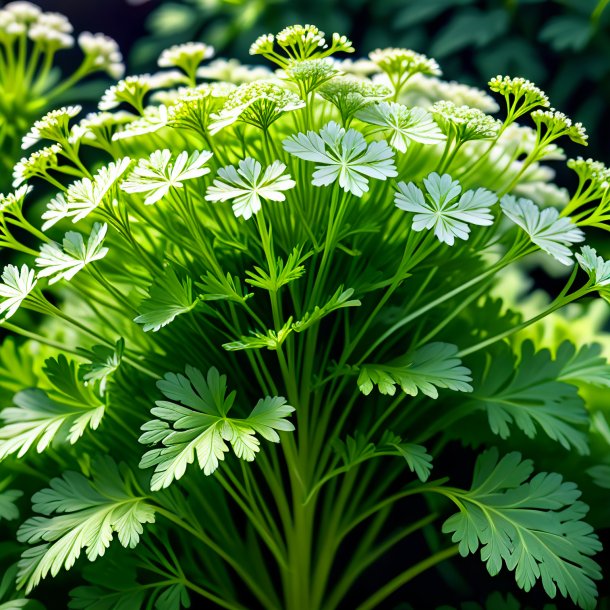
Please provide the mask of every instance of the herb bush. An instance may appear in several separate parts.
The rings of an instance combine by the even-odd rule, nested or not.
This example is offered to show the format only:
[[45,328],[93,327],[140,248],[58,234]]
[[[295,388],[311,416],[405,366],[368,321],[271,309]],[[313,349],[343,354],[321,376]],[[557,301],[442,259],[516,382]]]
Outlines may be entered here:
[[[435,60],[405,49],[375,50],[367,61],[335,60],[332,55],[353,52],[351,41],[335,33],[329,41],[315,26],[293,26],[256,40],[250,51],[275,63],[276,72],[231,65],[228,78],[245,84],[214,80],[205,65],[214,50],[201,42],[168,48],[159,58],[163,73],[128,77],[106,91],[96,112],[75,123],[79,108],[62,107],[35,121],[22,143],[41,147],[14,167],[14,192],[2,198],[2,244],[31,260],[5,267],[0,287],[2,326],[12,334],[2,345],[0,455],[3,471],[0,517],[16,521],[22,492],[34,490],[31,515],[15,531],[22,557],[5,574],[0,591],[17,608],[49,576],[71,585],[70,609],[217,607],[316,610],[387,608],[405,600],[419,608],[425,594],[405,584],[458,555],[478,554],[490,575],[509,574],[526,593],[535,588],[585,609],[596,607],[600,544],[577,485],[537,466],[552,453],[552,470],[596,468],[598,488],[608,487],[599,431],[607,424],[602,408],[586,409],[587,388],[610,386],[610,370],[597,345],[577,345],[567,340],[551,351],[522,336],[526,329],[574,302],[609,294],[610,265],[583,243],[587,227],[606,228],[609,211],[608,170],[599,162],[578,158],[567,162],[580,181],[571,197],[552,185],[546,160],[563,159],[560,138],[586,145],[585,129],[552,108],[544,92],[523,78],[493,77],[489,88],[506,104],[505,121],[447,99],[426,108],[413,103],[426,80],[441,73]],[[540,255],[566,268],[565,287],[547,304],[528,316],[517,298],[502,304],[508,273]],[[39,221],[24,208],[33,185],[55,189]],[[444,91],[494,105],[486,94],[452,85]],[[493,594],[487,607],[499,608],[502,594]]]

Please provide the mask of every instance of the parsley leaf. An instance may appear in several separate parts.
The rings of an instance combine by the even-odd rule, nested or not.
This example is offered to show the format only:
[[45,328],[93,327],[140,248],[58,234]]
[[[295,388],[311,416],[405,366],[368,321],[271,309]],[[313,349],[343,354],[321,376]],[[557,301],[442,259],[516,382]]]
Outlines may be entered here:
[[148,295],[139,306],[140,315],[133,320],[137,323],[142,324],[144,332],[152,331],[156,332],[173,321],[177,316],[191,311],[197,303],[197,299],[193,299],[191,279],[187,277],[184,281],[179,280],[173,268],[169,266],[163,274],[156,279],[148,289]]
[[[588,422],[587,412],[575,386],[559,380],[563,364],[559,359],[553,360],[548,350],[537,351],[530,340],[523,342],[519,362],[508,345],[502,344],[490,362],[484,379],[473,395],[474,403],[486,410],[491,430],[502,438],[510,436],[509,424],[515,423],[529,438],[535,438],[539,425],[550,438],[558,442],[568,450],[573,447],[581,454],[588,454],[586,431],[577,429]],[[562,357],[569,355],[565,351]]]
[[66,233],[63,240],[63,247],[54,242],[43,244],[40,251],[40,255],[36,260],[36,265],[41,268],[38,273],[38,277],[46,277],[53,276],[49,281],[50,285],[62,279],[69,281],[88,264],[105,257],[108,252],[108,248],[102,246],[107,232],[108,224],[95,223],[85,245],[82,234],[72,231]]
[[347,131],[335,122],[330,122],[321,129],[319,134],[309,130],[308,134],[299,133],[284,140],[283,145],[287,152],[299,158],[317,163],[312,182],[313,186],[327,186],[338,180],[340,187],[346,192],[350,192],[359,197],[369,190],[367,177],[383,180],[397,176],[393,151],[384,140],[368,144],[361,133],[353,129]]
[[0,460],[14,453],[20,458],[34,445],[38,453],[44,451],[57,435],[67,434],[68,441],[72,444],[76,443],[88,427],[94,430],[98,427],[105,412],[105,406],[90,388],[86,388],[79,382],[75,364],[61,355],[56,359],[47,359],[44,370],[53,387],[47,392],[37,388],[28,388],[17,393],[13,399],[15,406],[4,409],[0,414],[5,424],[0,430]]
[[525,231],[533,243],[564,265],[572,265],[572,252],[568,246],[573,243],[584,241],[584,234],[568,217],[560,217],[557,208],[546,208],[542,210],[530,200],[523,198],[518,199],[510,195],[505,195],[501,201],[501,207],[504,214]]
[[447,174],[439,175],[434,171],[423,181],[426,189],[426,194],[412,182],[407,184],[403,182],[398,183],[395,201],[396,207],[405,211],[414,213],[412,228],[415,232],[434,228],[435,235],[440,241],[452,246],[457,238],[467,241],[470,231],[469,224],[487,226],[493,224],[493,217],[490,213],[490,207],[498,200],[494,193],[482,188],[466,191],[457,199],[462,190],[459,182]]
[[528,481],[533,469],[531,461],[522,459],[519,453],[513,452],[500,459],[496,448],[483,452],[477,460],[471,489],[467,491],[451,488],[445,491],[461,510],[443,523],[443,532],[452,534],[452,541],[459,543],[460,554],[464,557],[481,549],[481,558],[492,576],[497,574],[504,565],[514,573],[519,587],[528,592],[540,579],[547,594],[553,599],[558,591],[585,610],[592,610],[596,604],[597,593],[594,581],[601,578],[600,566],[590,557],[601,550],[601,545],[592,528],[582,520],[589,508],[578,500],[580,493],[575,484],[563,481],[561,475],[554,473],[539,473]]
[[151,482],[152,491],[167,487],[183,476],[187,466],[197,457],[198,463],[205,475],[210,475],[217,469],[230,444],[236,456],[247,461],[253,461],[261,446],[255,433],[272,442],[280,442],[276,430],[293,431],[295,426],[285,420],[294,410],[283,397],[267,397],[260,400],[246,419],[229,418],[228,414],[235,400],[235,391],[227,395],[226,376],[222,375],[214,368],[210,369],[206,377],[197,369],[187,365],[185,375],[168,373],[157,384],[158,389],[171,401],[158,401],[150,413],[160,419],[151,420],[142,426],[143,433],[139,439],[142,444],[163,444],[163,448],[147,451],[140,463],[141,468],[156,466]]
[[84,549],[89,560],[93,561],[104,554],[116,532],[122,546],[132,548],[136,546],[143,531],[143,524],[155,522],[155,509],[143,498],[133,495],[117,465],[109,456],[97,458],[93,466],[93,480],[89,480],[78,472],[67,472],[60,478],[51,479],[50,487],[35,494],[32,499],[34,511],[45,515],[29,518],[18,530],[18,541],[38,545],[25,550],[19,563],[18,584],[26,587],[26,594],[50,573],[54,577],[62,567],[69,570]]
[[397,384],[407,394],[414,396],[420,391],[431,398],[438,398],[438,388],[447,388],[455,391],[472,392],[470,370],[462,365],[460,360],[455,355],[458,351],[456,346],[444,343],[430,343],[409,354],[384,364],[366,364],[361,367],[358,382],[361,392],[368,396],[376,384],[380,393],[394,396]]

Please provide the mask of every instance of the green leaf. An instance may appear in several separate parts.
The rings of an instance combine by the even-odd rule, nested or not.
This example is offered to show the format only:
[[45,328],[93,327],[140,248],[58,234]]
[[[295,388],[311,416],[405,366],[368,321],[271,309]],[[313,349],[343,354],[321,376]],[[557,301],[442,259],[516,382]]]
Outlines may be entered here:
[[290,283],[298,279],[303,276],[305,272],[305,267],[301,264],[313,254],[309,251],[306,255],[302,256],[302,247],[295,247],[289,255],[286,262],[279,256],[268,272],[260,267],[255,267],[254,271],[245,271],[249,278],[245,280],[250,285],[267,290],[274,293],[278,291],[281,287]]
[[243,291],[239,278],[232,276],[228,273],[225,277],[218,278],[210,272],[207,272],[205,276],[201,276],[201,281],[195,284],[203,292],[198,296],[203,301],[226,300],[239,303],[243,303],[254,295]]
[[[56,576],[62,566],[69,571],[84,549],[89,560],[93,561],[104,554],[116,533],[121,546],[133,549],[138,543],[143,530],[143,524],[155,522],[155,509],[143,498],[133,495],[117,465],[110,457],[105,456],[94,461],[92,471],[94,475],[91,481],[79,473],[68,472],[61,478],[52,479],[49,488],[36,493],[32,498],[34,511],[46,515],[29,518],[19,529],[17,535],[20,542],[38,545],[25,550],[19,563],[18,586],[26,586],[26,595],[49,574]],[[58,513],[50,518],[46,516]]]
[[183,584],[179,583],[171,586],[164,590],[155,603],[156,610],[179,610],[182,608],[190,608],[191,605],[188,591]]
[[[474,404],[487,411],[490,429],[502,438],[507,438],[510,434],[509,425],[513,423],[530,438],[536,437],[538,425],[551,438],[567,449],[575,448],[581,454],[588,454],[587,435],[582,428],[588,421],[587,412],[575,386],[559,380],[564,362],[552,359],[549,350],[535,351],[533,343],[529,340],[522,343],[519,363],[508,345],[502,343],[490,358],[484,379],[473,395]],[[561,353],[562,360],[569,355],[565,347]]]
[[155,574],[156,579],[163,579],[158,582],[148,580],[144,583],[139,582],[133,555],[123,553],[105,559],[98,564],[85,568],[84,576],[89,585],[77,587],[70,592],[70,601],[67,607],[73,610],[140,610],[144,608],[150,610],[153,606],[158,610],[178,610],[192,606],[185,585],[179,583],[167,585],[168,578]]
[[218,467],[230,445],[238,458],[248,461],[254,460],[260,448],[260,442],[255,433],[272,442],[279,442],[279,436],[276,431],[293,431],[295,426],[285,420],[294,410],[283,397],[266,397],[258,402],[247,418],[241,419],[227,417],[235,399],[235,391],[227,396],[226,376],[221,376],[214,367],[209,370],[206,379],[198,369],[186,366],[186,376],[169,373],[156,385],[167,398],[181,402],[158,401],[150,413],[158,418],[144,424],[139,441],[144,444],[163,444],[162,448],[149,450],[141,459],[140,468],[156,466],[151,482],[152,491],[167,487],[184,475],[187,465],[193,463],[196,458],[205,475],[211,475]]
[[336,438],[332,445],[334,450],[343,462],[345,466],[350,467],[359,463],[375,455],[376,449],[375,444],[367,440],[366,436],[358,431],[353,437],[348,435],[345,441]]
[[253,349],[267,349],[275,351],[280,347],[293,330],[293,320],[290,316],[282,328],[277,331],[272,329],[267,330],[265,333],[253,330],[250,336],[242,336],[239,340],[226,343],[221,346],[228,351],[237,351]]
[[472,8],[464,10],[454,16],[440,32],[432,44],[431,55],[435,57],[442,57],[453,54],[467,47],[482,47],[499,38],[506,30],[509,24],[507,11],[501,9],[485,11]]
[[347,470],[366,460],[379,456],[397,456],[405,459],[410,470],[423,482],[428,479],[432,468],[432,458],[423,446],[410,443],[403,443],[401,438],[390,432],[386,431],[377,445],[367,439],[365,435],[358,431],[354,436],[347,436],[345,442],[337,438],[333,444],[333,448],[342,461]]
[[6,423],[0,430],[0,460],[14,453],[19,459],[34,445],[38,453],[43,452],[58,434],[66,434],[70,444],[76,443],[88,427],[93,430],[97,429],[105,412],[105,405],[99,404],[93,407],[89,404],[65,404],[54,401],[42,390],[33,388],[17,393],[14,398],[15,407],[6,408],[0,413],[0,417]]
[[105,406],[95,394],[91,387],[87,387],[80,381],[76,365],[73,361],[68,361],[63,354],[46,360],[43,370],[51,386],[46,392],[38,388],[31,388],[18,392],[13,399],[15,406],[4,409],[0,414],[0,418],[6,423],[0,430],[0,459],[15,453],[20,459],[34,444],[39,454],[45,450],[56,436],[66,437],[72,445],[82,436],[87,427],[96,430],[105,414]]
[[15,503],[23,494],[21,490],[7,489],[6,488],[11,482],[11,478],[6,478],[5,480],[0,482],[0,520],[16,520],[19,516],[19,511]]
[[120,366],[124,349],[124,339],[122,338],[117,341],[114,347],[99,345],[93,346],[90,351],[81,350],[91,362],[81,365],[79,369],[79,375],[85,383],[99,382],[100,393],[104,394],[108,380]]
[[0,602],[5,599],[4,603],[0,603],[0,610],[16,610],[20,609],[35,610],[44,610],[44,607],[37,601],[24,598],[14,591],[16,585],[14,585],[17,572],[17,565],[11,565],[4,573],[0,582]]
[[75,361],[69,360],[61,353],[57,358],[48,358],[45,362],[43,370],[52,387],[49,393],[55,398],[62,401],[73,401],[77,403],[89,404],[91,406],[97,406],[99,403],[99,399],[96,395],[93,388],[84,384],[79,374],[79,368]]
[[588,475],[592,478],[594,483],[598,486],[605,489],[610,489],[610,464],[598,464],[587,469],[586,471]]
[[151,331],[155,332],[172,322],[177,316],[188,312],[194,308],[197,303],[192,294],[192,283],[190,278],[180,281],[172,267],[168,267],[163,274],[154,281],[148,290],[148,296],[139,306],[140,315],[133,320],[137,323],[143,325],[144,332]]
[[389,443],[387,446],[394,448],[401,457],[405,459],[410,470],[416,474],[420,481],[424,482],[428,480],[432,469],[432,457],[423,446],[411,443],[400,443],[400,438],[397,442]]
[[407,395],[416,396],[419,391],[431,398],[438,398],[438,388],[447,388],[455,391],[468,392],[472,391],[470,370],[462,365],[460,359],[456,357],[457,347],[453,345],[444,343],[430,343],[411,353],[385,364],[366,364],[361,367],[358,382],[361,392],[368,396],[376,384],[380,393],[394,395],[398,384]]
[[305,313],[301,320],[293,323],[292,327],[295,332],[302,332],[315,324],[324,317],[337,310],[342,308],[360,306],[361,302],[358,300],[349,300],[355,291],[351,288],[343,290],[343,286],[340,286],[327,303],[320,307],[316,305],[312,312]]
[[154,588],[145,589],[138,581],[135,566],[129,561],[130,557],[116,557],[105,559],[94,566],[87,566],[83,571],[84,578],[90,585],[80,586],[70,591],[70,600],[67,608],[74,610],[141,610],[148,595],[153,592]]
[[540,580],[547,594],[552,598],[559,592],[585,610],[591,610],[595,607],[597,592],[594,580],[601,578],[600,566],[590,557],[601,550],[601,545],[592,528],[582,520],[589,508],[578,500],[580,493],[575,484],[563,481],[560,475],[553,473],[539,473],[529,480],[533,470],[532,461],[522,459],[519,453],[510,453],[499,460],[497,449],[493,448],[480,455],[476,462],[472,486],[468,491],[448,488],[443,492],[455,502],[461,511],[448,518],[443,525],[443,532],[452,534],[452,541],[459,543],[460,555],[465,556],[481,550],[481,558],[492,576],[496,575],[504,565],[515,573],[516,583],[527,592]]
[[564,341],[557,349],[556,360],[563,364],[558,379],[570,383],[586,383],[601,387],[610,387],[610,365],[602,354],[602,346],[598,344],[592,344],[581,346],[579,350],[569,341]]
[[539,34],[540,41],[548,42],[553,49],[557,51],[567,51],[565,50],[580,51],[585,47],[594,34],[594,30],[593,25],[589,19],[574,15],[559,15],[550,18],[541,30]]

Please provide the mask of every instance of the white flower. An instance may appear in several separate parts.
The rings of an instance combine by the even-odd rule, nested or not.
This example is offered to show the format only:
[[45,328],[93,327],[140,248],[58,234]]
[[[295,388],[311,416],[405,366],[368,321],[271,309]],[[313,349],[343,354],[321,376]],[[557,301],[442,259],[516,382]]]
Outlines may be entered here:
[[50,111],[39,120],[34,123],[30,130],[22,139],[22,149],[26,149],[44,139],[60,142],[67,140],[70,136],[69,121],[81,112],[82,107],[79,105],[64,107]]
[[47,211],[43,213],[42,218],[45,222],[41,229],[45,231],[63,218],[71,217],[73,224],[84,218],[99,206],[108,192],[131,164],[131,158],[125,157],[100,168],[93,179],[87,178],[76,181],[69,186],[64,197],[61,193],[51,200],[47,206]]
[[414,231],[434,228],[435,235],[442,242],[453,245],[456,237],[467,241],[470,231],[469,224],[485,226],[493,224],[493,217],[490,213],[490,208],[497,200],[496,195],[485,189],[481,188],[464,192],[458,200],[462,189],[458,181],[454,180],[447,174],[440,176],[434,171],[423,181],[426,189],[426,195],[413,183],[406,184],[402,181],[397,185],[398,189],[395,198],[395,203],[398,208],[415,214],[412,226]]
[[312,184],[316,186],[326,186],[338,180],[341,188],[359,197],[368,190],[368,177],[384,180],[398,175],[393,160],[394,153],[385,141],[378,141],[368,144],[361,133],[353,129],[346,130],[334,122],[330,122],[317,133],[310,130],[307,134],[299,133],[283,141],[283,146],[286,151],[299,158],[317,163],[313,177]]
[[32,191],[33,187],[28,185],[23,185],[12,193],[7,194],[9,195],[0,194],[0,213],[18,215],[20,214],[23,206],[23,202],[26,196]]
[[267,129],[275,120],[279,119],[282,113],[296,110],[305,106],[305,102],[295,93],[287,90],[272,82],[266,81],[259,81],[239,86],[229,97],[219,112],[210,116],[213,120],[209,127],[209,132],[213,135],[222,129],[234,123],[239,120],[250,124],[262,129]]
[[27,265],[22,265],[21,269],[13,265],[9,265],[5,266],[1,277],[2,281],[0,284],[0,295],[3,299],[0,303],[0,314],[3,314],[2,321],[6,320],[15,314],[21,304],[33,289],[36,284],[35,271],[29,269]]
[[55,31],[68,34],[73,32],[73,27],[67,18],[62,14],[54,12],[45,12],[40,14],[36,22],[36,25],[44,26],[51,30],[55,30]]
[[23,157],[15,166],[13,170],[13,187],[16,188],[28,179],[35,176],[44,177],[49,169],[55,169],[58,164],[57,155],[62,152],[62,147],[58,144],[54,144],[34,152],[28,157]]
[[441,71],[436,61],[412,50],[400,48],[387,48],[374,50],[369,55],[370,60],[376,64],[385,74],[389,80],[394,91],[398,94],[402,89],[406,83],[414,74],[419,74],[440,75]]
[[150,193],[143,203],[150,205],[158,201],[166,195],[170,188],[182,188],[184,181],[200,177],[210,172],[209,168],[203,166],[213,155],[208,151],[195,151],[189,156],[187,151],[181,152],[176,158],[175,162],[171,163],[172,154],[169,148],[153,152],[148,159],[140,159],[138,165],[129,176],[121,185],[121,189],[129,193]]
[[151,74],[143,74],[129,76],[110,87],[104,93],[98,106],[99,110],[106,111],[118,107],[121,103],[126,102],[141,112],[143,108],[143,101],[145,96],[151,89]]
[[13,17],[18,21],[24,23],[30,23],[34,22],[38,19],[42,12],[39,7],[30,2],[22,0],[18,0],[7,3],[2,10],[10,12]]
[[197,73],[197,77],[212,80],[224,81],[230,83],[240,84],[253,82],[259,80],[268,80],[272,75],[271,71],[265,66],[254,66],[244,65],[235,59],[229,59],[219,58],[202,67],[198,68]]
[[601,287],[610,285],[610,261],[606,261],[600,256],[598,256],[596,250],[586,245],[581,248],[581,253],[575,255],[578,262],[582,269],[594,280],[595,286]]
[[391,75],[399,75],[420,73],[438,75],[441,73],[437,62],[433,59],[409,49],[399,48],[387,48],[383,49],[377,49],[369,53],[370,60],[385,72]]
[[445,137],[431,115],[422,108],[408,108],[404,105],[392,102],[382,102],[378,104],[371,104],[355,114],[356,118],[362,121],[390,129],[392,133],[389,144],[401,152],[405,153],[410,140],[424,144],[437,144],[444,141]]
[[283,174],[287,167],[277,160],[267,167],[261,177],[262,168],[260,163],[249,157],[240,161],[237,170],[233,165],[222,168],[218,171],[219,178],[215,179],[213,185],[209,187],[205,198],[209,201],[221,201],[234,200],[233,210],[236,217],[242,217],[247,220],[261,209],[261,199],[276,201],[285,201],[285,196],[283,192],[294,187],[296,183],[291,178],[289,174]]
[[187,43],[175,45],[163,51],[158,60],[159,67],[179,67],[190,77],[194,78],[199,64],[203,61],[214,56],[214,48],[201,42],[187,42]]
[[69,34],[55,28],[44,23],[35,23],[28,29],[28,37],[42,47],[47,52],[53,52],[59,49],[63,49],[72,47],[74,43],[73,37]]
[[489,113],[499,112],[500,107],[494,99],[483,90],[454,81],[445,81],[436,77],[432,77],[421,74],[415,74],[410,80],[401,98],[402,102],[408,106],[421,106],[428,109],[434,102],[441,100],[451,101],[458,106],[465,105]]
[[572,265],[572,252],[567,246],[572,243],[576,243],[584,240],[584,233],[567,217],[560,218],[558,210],[554,208],[546,208],[542,211],[532,201],[522,198],[518,199],[510,195],[505,195],[501,201],[501,207],[504,213],[527,233],[531,241],[564,265]]
[[322,85],[318,91],[322,98],[336,106],[339,111],[344,123],[359,110],[374,102],[379,102],[389,97],[392,93],[392,89],[386,85],[373,83],[367,79],[363,79],[349,75],[336,77]]
[[88,59],[92,66],[101,71],[105,72],[111,77],[116,79],[121,78],[124,72],[124,67],[119,47],[115,40],[103,34],[99,33],[93,34],[89,32],[82,32],[78,38],[78,44],[84,54]]
[[301,97],[305,98],[310,93],[335,77],[342,74],[332,59],[327,57],[322,59],[294,60],[289,63],[284,70],[278,71],[277,75],[293,82],[298,86]]
[[436,103],[432,106],[431,111],[444,134],[449,138],[461,142],[472,140],[491,138],[496,137],[503,123],[479,110],[465,105],[459,106],[449,101],[444,100]]
[[[536,110],[531,113],[531,117],[540,132],[545,131],[541,136],[541,140],[545,143],[548,141],[552,141],[562,136],[566,135],[575,143],[587,146],[588,136],[584,127],[580,122],[574,123],[563,113],[552,108],[548,110]],[[545,130],[541,129],[544,124]]]
[[82,234],[71,231],[66,233],[63,240],[63,249],[58,243],[42,244],[40,255],[36,260],[37,266],[42,268],[38,274],[39,278],[53,276],[49,281],[49,285],[63,279],[70,280],[88,264],[94,261],[102,259],[108,253],[108,248],[102,247],[107,230],[107,224],[95,223],[85,246]]
[[354,60],[350,58],[346,58],[341,60],[333,59],[338,68],[344,73],[356,76],[361,78],[365,78],[379,71],[378,66],[370,60],[362,58]]

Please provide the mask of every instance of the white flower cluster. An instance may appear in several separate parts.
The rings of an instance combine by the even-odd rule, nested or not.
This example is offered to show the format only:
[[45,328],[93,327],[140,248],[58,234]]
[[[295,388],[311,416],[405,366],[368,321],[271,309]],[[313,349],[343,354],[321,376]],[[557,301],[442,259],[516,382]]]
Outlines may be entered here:
[[541,140],[546,143],[565,135],[567,135],[573,142],[587,146],[588,135],[582,123],[578,122],[574,123],[563,113],[552,108],[549,110],[536,110],[530,114],[532,119],[539,129],[546,128],[545,134],[541,134]]
[[549,107],[550,103],[547,95],[531,81],[521,77],[511,77],[498,75],[489,81],[489,86],[491,90],[500,94],[508,98],[511,96],[515,102],[525,97],[524,104],[530,108],[537,106]]
[[33,153],[28,157],[23,157],[15,166],[13,172],[13,187],[17,188],[27,180],[32,177],[37,176],[44,176],[48,169],[53,169],[57,167],[58,163],[57,155],[62,152],[62,147],[58,144],[54,144],[50,146],[45,147]]
[[140,111],[143,107],[143,101],[145,96],[150,90],[152,86],[150,74],[129,76],[107,89],[98,105],[99,110],[107,111],[117,107],[124,102],[129,104]]
[[191,71],[192,67],[196,69],[203,60],[210,58],[214,56],[214,47],[201,42],[189,42],[187,43],[175,45],[163,51],[158,60],[159,67],[176,67],[183,68],[187,73]]
[[305,102],[296,94],[270,81],[260,81],[239,86],[229,97],[219,112],[211,116],[214,122],[210,124],[210,133],[214,134],[239,120],[253,125],[262,129],[266,129],[285,112],[293,111],[305,106]]
[[357,112],[368,105],[375,102],[384,100],[388,98],[392,95],[392,89],[384,84],[378,84],[349,75],[334,78],[321,86],[318,92],[324,99],[336,106],[340,113],[343,120],[345,121],[351,117]]
[[236,59],[228,59],[220,58],[214,60],[207,65],[199,67],[197,71],[197,77],[205,79],[222,81],[225,83],[241,84],[253,82],[260,80],[268,80],[272,75],[271,71],[265,66],[252,66],[244,65]]
[[124,66],[118,45],[115,40],[103,34],[99,33],[94,34],[89,32],[82,32],[78,38],[78,43],[88,62],[97,70],[104,71],[112,77],[116,79],[121,78],[124,72]]
[[409,49],[399,48],[386,48],[373,50],[369,55],[370,60],[386,73],[392,82],[397,84],[401,84],[409,77],[417,73],[427,74],[436,76],[442,74],[437,62],[433,59]]
[[431,111],[435,117],[442,131],[449,137],[461,142],[480,139],[493,138],[498,135],[502,123],[490,116],[479,110],[465,105],[459,106],[449,101],[439,101],[432,106]]
[[69,121],[81,112],[82,107],[79,105],[64,107],[50,111],[43,117],[34,123],[30,130],[22,139],[22,149],[27,149],[44,139],[60,143],[67,140],[70,136]]
[[[328,57],[337,52],[353,53],[354,49],[350,40],[346,37],[337,33],[333,33],[330,47],[325,38],[325,33],[313,25],[295,25],[286,27],[276,35],[268,34],[262,35],[250,46],[250,55],[260,54],[284,68],[293,60],[302,60]],[[280,48],[285,55],[278,54],[275,50],[275,42]]]

